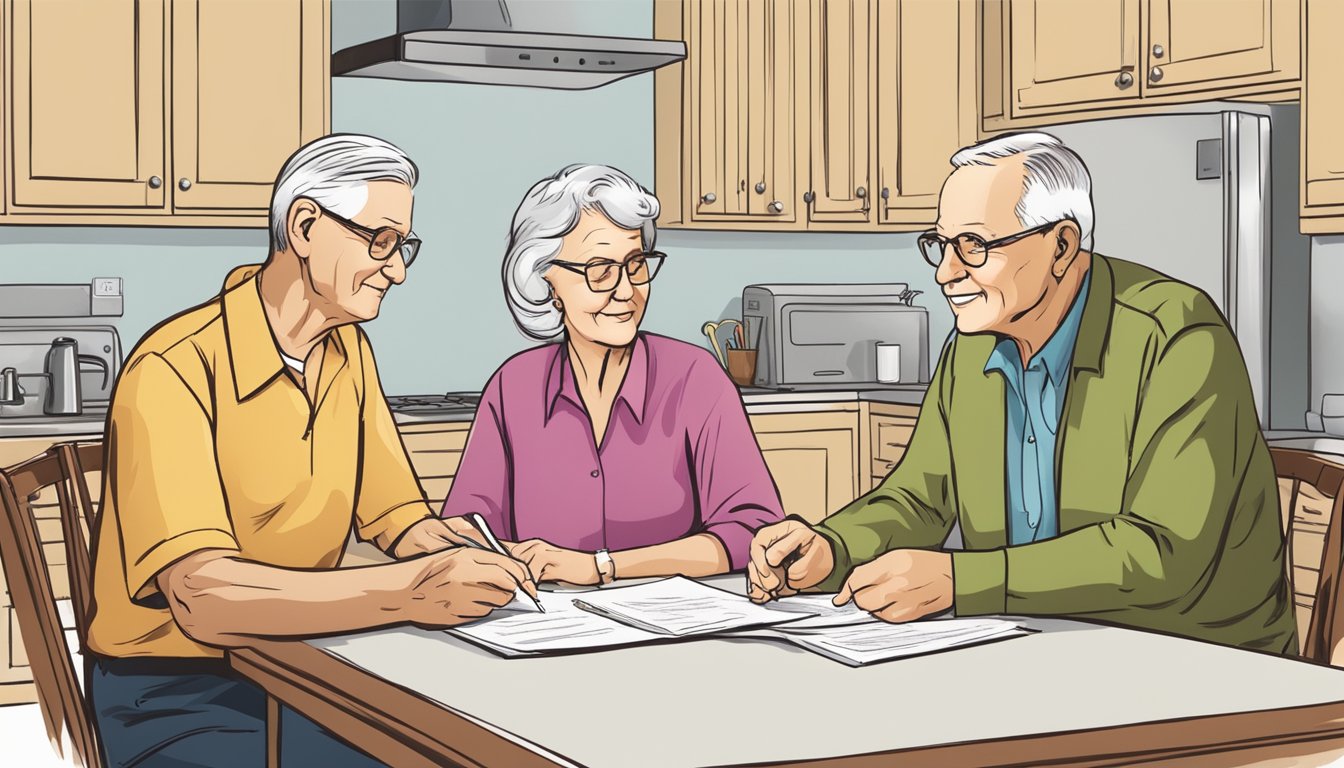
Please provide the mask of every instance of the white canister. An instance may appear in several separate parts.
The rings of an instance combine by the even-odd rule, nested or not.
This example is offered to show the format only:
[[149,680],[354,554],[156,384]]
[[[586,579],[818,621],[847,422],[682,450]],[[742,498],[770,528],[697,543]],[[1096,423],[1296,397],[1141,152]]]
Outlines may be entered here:
[[900,364],[901,350],[901,344],[880,343],[876,345],[876,375],[878,382],[889,384],[899,383],[901,379],[901,368]]

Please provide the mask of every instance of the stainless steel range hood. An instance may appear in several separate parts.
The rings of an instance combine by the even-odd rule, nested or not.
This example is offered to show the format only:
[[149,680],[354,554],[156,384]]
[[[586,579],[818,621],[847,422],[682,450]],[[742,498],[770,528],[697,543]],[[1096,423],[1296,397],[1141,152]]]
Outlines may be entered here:
[[516,28],[504,0],[397,0],[397,34],[340,50],[333,55],[332,75],[424,81],[453,82],[565,89],[589,89],[685,59],[686,51],[684,42],[633,38],[568,35]]

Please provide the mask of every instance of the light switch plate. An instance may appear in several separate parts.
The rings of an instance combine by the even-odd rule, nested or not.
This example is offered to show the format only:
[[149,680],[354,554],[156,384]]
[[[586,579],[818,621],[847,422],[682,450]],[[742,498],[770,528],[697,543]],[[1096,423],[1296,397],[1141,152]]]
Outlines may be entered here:
[[112,297],[121,295],[121,278],[114,277],[108,278],[99,277],[93,279],[93,295],[99,297]]
[[1198,140],[1196,148],[1196,179],[1200,180],[1221,178],[1222,162],[1222,139],[1218,138]]

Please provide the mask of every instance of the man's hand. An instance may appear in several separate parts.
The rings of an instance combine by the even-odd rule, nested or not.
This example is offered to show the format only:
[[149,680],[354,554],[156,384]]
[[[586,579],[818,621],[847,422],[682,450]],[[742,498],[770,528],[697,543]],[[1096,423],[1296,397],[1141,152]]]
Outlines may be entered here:
[[443,627],[456,625],[486,616],[494,609],[509,604],[519,587],[535,598],[536,588],[525,568],[519,562],[491,551],[461,547],[438,552],[401,565],[420,565],[403,591],[401,607],[410,621],[423,627]]
[[886,621],[895,623],[911,621],[952,608],[954,597],[951,554],[946,552],[910,549],[891,551],[853,570],[833,601],[838,607],[852,600],[858,607]]
[[834,568],[834,555],[829,542],[810,527],[795,520],[787,520],[757,530],[750,547],[750,561],[747,566],[749,589],[748,596],[757,603],[794,594],[801,590],[814,586],[828,577]]
[[508,545],[514,558],[524,563],[538,581],[561,581],[578,585],[592,585],[599,584],[601,580],[593,554],[571,550],[555,546],[539,539],[531,539],[512,545]]
[[404,532],[392,556],[402,559],[457,546],[469,546],[469,541],[485,546],[478,531],[465,519],[460,517],[449,518],[427,518],[416,523]]

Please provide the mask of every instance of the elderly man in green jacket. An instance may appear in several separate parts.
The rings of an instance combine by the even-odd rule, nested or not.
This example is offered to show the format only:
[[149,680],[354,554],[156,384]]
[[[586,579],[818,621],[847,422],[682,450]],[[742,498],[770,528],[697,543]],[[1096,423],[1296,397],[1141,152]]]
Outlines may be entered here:
[[[806,589],[829,591],[890,622],[909,621],[954,607],[957,614],[1061,615],[1106,621],[1275,653],[1296,653],[1275,473],[1258,421],[1249,380],[1236,339],[1215,305],[1203,292],[1152,270],[1091,252],[1092,210],[1089,174],[1080,158],[1051,135],[1031,133],[1003,136],[959,151],[941,195],[937,228],[918,241],[956,318],[956,330],[942,353],[909,448],[900,464],[878,487],[814,527],[794,518],[760,530],[754,537],[749,575],[751,597],[760,602]],[[955,520],[960,522],[965,551],[940,551]]]

